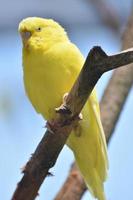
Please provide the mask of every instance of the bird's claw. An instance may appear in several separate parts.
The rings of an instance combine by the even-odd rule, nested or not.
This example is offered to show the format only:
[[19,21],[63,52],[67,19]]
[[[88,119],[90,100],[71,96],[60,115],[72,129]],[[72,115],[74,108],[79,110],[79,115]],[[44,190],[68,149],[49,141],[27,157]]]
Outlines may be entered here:
[[70,93],[65,93],[63,96],[63,103],[65,103],[68,95]]
[[67,96],[68,96],[68,93],[65,93],[63,96],[63,103],[60,107],[56,108],[55,109],[56,113],[66,114],[71,115],[72,113],[70,109],[66,106],[65,105],[67,104],[65,104]]
[[78,116],[78,120],[83,120],[83,116],[81,112]]
[[45,126],[50,133],[54,134],[55,133],[54,130],[54,123],[51,121],[47,121]]

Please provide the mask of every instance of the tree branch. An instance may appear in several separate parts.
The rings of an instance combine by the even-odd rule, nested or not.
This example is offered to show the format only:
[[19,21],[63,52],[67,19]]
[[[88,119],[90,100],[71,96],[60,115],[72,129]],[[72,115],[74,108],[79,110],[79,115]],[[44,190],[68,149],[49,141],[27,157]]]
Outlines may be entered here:
[[[101,117],[104,130],[107,141],[108,142],[109,142],[112,135],[121,112],[131,88],[133,84],[133,64],[124,67],[120,69],[115,70],[111,78],[105,91],[100,104],[101,112]],[[55,198],[55,200],[80,200],[82,196],[86,190],[86,186],[82,177],[80,173],[75,164],[73,164],[70,171],[68,176],[64,184],[59,192]],[[128,25],[124,33],[123,38],[122,49],[124,49],[129,48],[133,46],[133,15],[131,15],[129,20]]]
[[125,64],[129,64],[129,63],[133,62],[133,51],[122,53],[111,56],[107,56],[103,50],[99,47],[94,47],[89,53],[80,74],[70,92],[67,97],[65,102],[58,111],[59,112],[51,125],[51,129],[55,133],[53,134],[47,130],[45,134],[34,153],[32,157],[28,162],[26,166],[24,171],[24,175],[21,180],[17,186],[16,190],[13,195],[12,200],[33,200],[37,195],[40,187],[43,181],[46,177],[50,168],[54,165],[60,152],[64,145],[72,129],[74,124],[78,122],[77,117],[84,105],[95,85],[103,73],[112,69],[117,68]]

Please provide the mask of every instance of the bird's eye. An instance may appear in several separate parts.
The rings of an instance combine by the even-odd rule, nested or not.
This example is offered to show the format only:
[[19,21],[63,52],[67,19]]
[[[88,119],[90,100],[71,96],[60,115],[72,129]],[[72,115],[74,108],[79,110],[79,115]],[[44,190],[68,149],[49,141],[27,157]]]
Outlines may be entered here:
[[37,27],[39,28],[36,28],[36,31],[41,31],[41,27]]

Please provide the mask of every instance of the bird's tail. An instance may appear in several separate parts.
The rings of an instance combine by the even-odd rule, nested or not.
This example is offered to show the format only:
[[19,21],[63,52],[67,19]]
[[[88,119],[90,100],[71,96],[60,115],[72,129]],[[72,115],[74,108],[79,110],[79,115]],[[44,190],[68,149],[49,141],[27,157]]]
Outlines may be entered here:
[[87,167],[91,164],[89,163],[85,163],[89,160],[86,159],[86,157],[84,161],[79,158],[79,156],[78,156],[74,153],[76,161],[77,164],[83,177],[86,184],[88,188],[88,189],[93,196],[99,200],[106,200],[104,192],[103,180],[102,182],[95,168],[93,168]]
[[80,121],[76,130],[74,128],[68,139],[67,143],[68,145],[72,150],[75,156],[76,162],[83,176],[87,186],[89,190],[93,195],[93,196],[99,200],[104,200],[106,199],[104,193],[104,180],[105,182],[107,176],[108,162],[105,138],[103,130],[100,119],[100,115],[99,108],[97,100],[96,95],[94,92],[90,97],[88,102],[86,104],[82,111],[83,116],[83,120]]

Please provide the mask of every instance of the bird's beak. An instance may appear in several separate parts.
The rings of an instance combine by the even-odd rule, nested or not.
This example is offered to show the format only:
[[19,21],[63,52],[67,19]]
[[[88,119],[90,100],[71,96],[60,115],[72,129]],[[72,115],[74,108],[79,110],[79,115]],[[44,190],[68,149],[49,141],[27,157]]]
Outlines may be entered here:
[[22,30],[24,31],[20,31],[21,36],[23,40],[23,41],[27,41],[31,36],[31,32],[26,30]]

